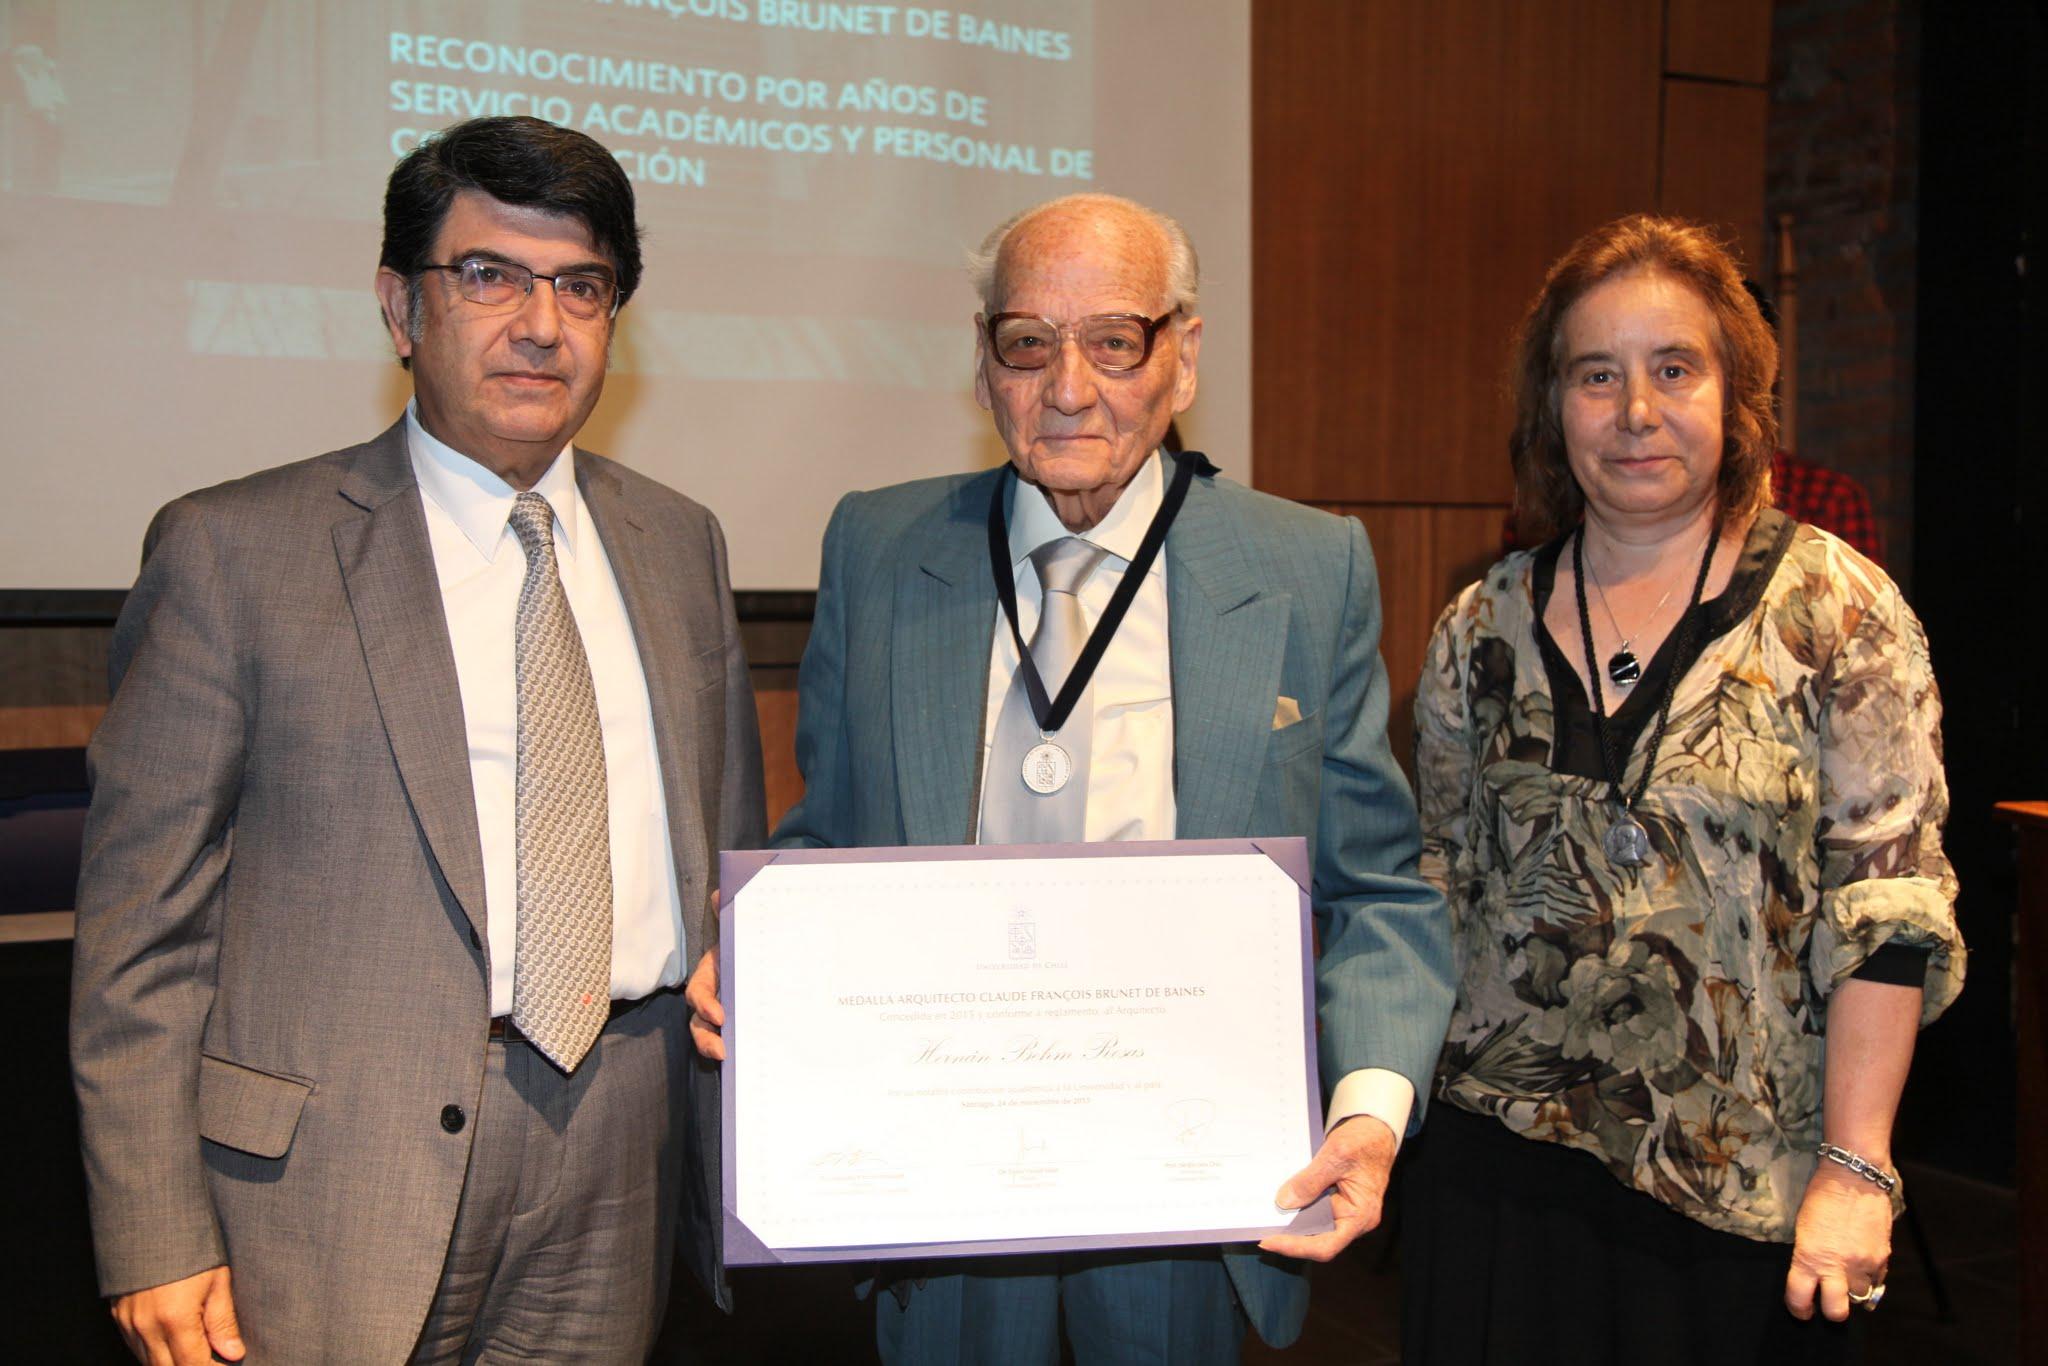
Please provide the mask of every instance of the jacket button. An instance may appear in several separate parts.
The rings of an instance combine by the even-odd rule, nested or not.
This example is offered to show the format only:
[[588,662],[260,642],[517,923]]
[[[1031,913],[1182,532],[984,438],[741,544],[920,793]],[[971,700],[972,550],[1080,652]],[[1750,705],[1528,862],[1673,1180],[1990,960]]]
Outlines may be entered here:
[[460,1133],[466,1124],[466,1115],[460,1106],[450,1104],[443,1107],[440,1116],[441,1127],[450,1134]]
[[482,949],[482,942],[476,930],[472,927],[469,932],[469,940],[473,949]]

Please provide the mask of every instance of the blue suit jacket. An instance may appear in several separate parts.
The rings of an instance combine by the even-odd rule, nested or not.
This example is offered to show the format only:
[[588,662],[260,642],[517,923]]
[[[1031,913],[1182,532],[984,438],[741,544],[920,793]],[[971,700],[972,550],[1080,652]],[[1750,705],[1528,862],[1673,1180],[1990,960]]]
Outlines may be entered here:
[[[1385,740],[1388,688],[1378,652],[1379,600],[1374,563],[1361,525],[1210,477],[1197,477],[1166,542],[1179,838],[1307,837],[1314,873],[1321,1072],[1327,1084],[1362,1066],[1396,1070],[1415,1084],[1417,1123],[1452,1004],[1448,926],[1442,898],[1416,876],[1419,836],[1413,798]],[[987,558],[986,513],[1001,470],[850,494],[837,506],[826,535],[816,616],[801,668],[797,755],[807,789],[773,836],[778,846],[847,847],[967,843],[976,825],[987,678],[997,602]],[[1240,1297],[1261,1338],[1278,1347],[1298,1336],[1308,1297],[1299,1264],[1242,1247],[1224,1253]],[[1296,699],[1302,719],[1275,730],[1279,697]]]

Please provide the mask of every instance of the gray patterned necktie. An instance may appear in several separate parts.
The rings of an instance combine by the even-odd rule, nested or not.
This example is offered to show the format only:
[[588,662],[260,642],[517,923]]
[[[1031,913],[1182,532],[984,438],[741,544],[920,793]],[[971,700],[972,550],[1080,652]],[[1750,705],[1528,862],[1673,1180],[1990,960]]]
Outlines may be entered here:
[[528,560],[515,623],[517,692],[516,809],[517,919],[511,1020],[522,1035],[564,1072],[573,1072],[599,1035],[608,1017],[613,906],[606,768],[598,710],[589,663],[558,574],[551,507],[541,494],[520,493],[509,520]]
[[[1093,687],[1088,686],[1053,740],[1072,757],[1072,773],[1060,791],[1042,794],[1026,786],[1021,772],[1026,755],[1043,739],[1019,668],[1005,697],[984,777],[985,813],[977,841],[983,844],[1075,842],[1084,840],[1089,757],[1093,717]],[[1076,592],[1108,552],[1071,535],[1045,544],[1030,554],[1042,588],[1040,616],[1028,647],[1049,697],[1057,697],[1087,640],[1088,629]]]

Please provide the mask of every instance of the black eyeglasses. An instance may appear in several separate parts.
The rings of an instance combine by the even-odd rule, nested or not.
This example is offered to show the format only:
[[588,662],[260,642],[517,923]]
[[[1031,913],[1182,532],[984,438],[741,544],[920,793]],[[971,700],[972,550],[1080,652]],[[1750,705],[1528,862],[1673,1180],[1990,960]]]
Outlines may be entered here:
[[1124,313],[1090,315],[1066,326],[1041,316],[1011,312],[996,313],[982,320],[991,353],[999,363],[1013,370],[1031,371],[1046,368],[1056,358],[1065,334],[1071,331],[1080,343],[1084,356],[1100,371],[1113,374],[1139,369],[1148,361],[1157,334],[1179,310],[1177,306],[1155,319]]
[[606,276],[572,272],[547,277],[516,263],[474,256],[453,264],[427,264],[422,269],[450,272],[457,277],[459,291],[465,300],[490,307],[517,305],[532,293],[536,280],[545,280],[551,285],[559,307],[567,316],[588,321],[615,313],[620,295],[615,281]]

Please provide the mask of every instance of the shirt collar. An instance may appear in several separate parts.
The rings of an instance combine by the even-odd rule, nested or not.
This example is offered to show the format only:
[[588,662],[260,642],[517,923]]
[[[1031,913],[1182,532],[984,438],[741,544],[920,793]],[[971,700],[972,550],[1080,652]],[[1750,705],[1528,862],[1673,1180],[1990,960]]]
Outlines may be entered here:
[[[482,464],[460,453],[428,432],[418,419],[416,401],[408,404],[405,417],[410,460],[422,492],[447,514],[488,563],[493,561],[505,535],[518,490]],[[582,502],[576,491],[572,447],[566,446],[531,490],[544,496],[555,514],[557,551],[573,560],[581,531]]]
[[[1165,486],[1162,457],[1156,452],[1146,458],[1111,509],[1097,525],[1080,536],[1127,564],[1134,559],[1146,532],[1163,501]],[[1034,550],[1047,543],[1075,534],[1067,529],[1038,489],[1019,480],[1015,485],[1009,528],[1009,546],[1014,566],[1022,563]],[[1153,572],[1158,572],[1159,564],[1155,561]]]

